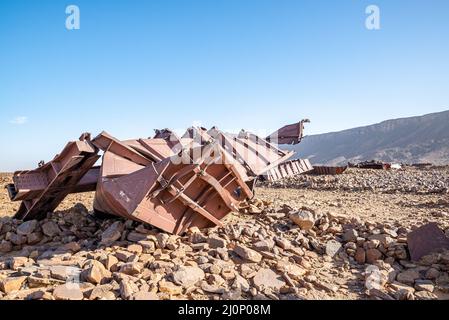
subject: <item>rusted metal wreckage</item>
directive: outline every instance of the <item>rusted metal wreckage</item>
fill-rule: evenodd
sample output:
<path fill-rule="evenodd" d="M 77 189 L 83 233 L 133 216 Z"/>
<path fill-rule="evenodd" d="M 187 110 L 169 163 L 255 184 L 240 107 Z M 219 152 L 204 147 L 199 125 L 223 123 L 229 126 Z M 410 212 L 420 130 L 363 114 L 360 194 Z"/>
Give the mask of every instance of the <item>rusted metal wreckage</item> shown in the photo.
<path fill-rule="evenodd" d="M 37 169 L 14 172 L 13 183 L 7 186 L 11 200 L 22 202 L 15 218 L 25 220 L 40 219 L 55 209 L 68 194 L 95 190 L 94 207 L 95 211 L 151 224 L 169 233 L 180 234 L 194 226 L 198 227 L 221 226 L 221 219 L 232 211 L 237 211 L 240 202 L 253 197 L 253 189 L 256 179 L 261 176 L 268 176 L 275 179 L 314 170 L 308 161 L 300 160 L 287 161 L 295 152 L 282 150 L 274 143 L 295 144 L 300 142 L 303 134 L 303 126 L 307 119 L 285 127 L 264 138 L 243 130 L 236 136 L 221 131 L 214 127 L 210 129 L 191 127 L 180 137 L 168 129 L 156 130 L 154 137 L 147 139 L 119 140 L 104 131 L 92 140 L 90 134 L 83 134 L 78 141 L 68 143 L 61 153 L 48 163 L 41 164 Z M 103 153 L 101 166 L 95 166 L 100 149 Z"/>
<path fill-rule="evenodd" d="M 348 166 L 313 166 L 314 171 L 313 169 L 312 173 L 314 174 L 321 175 L 336 175 L 341 174 L 347 170 Z"/>

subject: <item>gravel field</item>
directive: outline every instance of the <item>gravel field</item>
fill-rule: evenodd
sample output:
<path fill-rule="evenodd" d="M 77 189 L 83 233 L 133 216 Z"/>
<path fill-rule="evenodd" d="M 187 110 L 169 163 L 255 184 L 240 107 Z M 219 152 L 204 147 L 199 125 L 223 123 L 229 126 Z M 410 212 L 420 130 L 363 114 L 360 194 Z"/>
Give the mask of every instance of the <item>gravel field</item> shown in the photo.
<path fill-rule="evenodd" d="M 0 192 L 0 299 L 61 299 L 65 300 L 98 299 L 254 299 L 449 299 L 449 252 L 428 255 L 418 262 L 410 261 L 406 238 L 413 229 L 429 222 L 436 222 L 449 236 L 449 167 L 424 169 L 409 168 L 396 171 L 350 169 L 341 176 L 322 176 L 304 175 L 286 181 L 262 185 L 256 189 L 256 197 L 225 218 L 224 228 L 192 229 L 184 236 L 169 235 L 147 225 L 115 218 L 100 219 L 92 213 L 93 193 L 70 195 L 54 213 L 48 213 L 46 220 L 24 222 L 11 219 L 19 204 L 10 202 L 5 189 Z M 1 174 L 0 180 L 4 187 L 11 179 L 11 174 Z"/>

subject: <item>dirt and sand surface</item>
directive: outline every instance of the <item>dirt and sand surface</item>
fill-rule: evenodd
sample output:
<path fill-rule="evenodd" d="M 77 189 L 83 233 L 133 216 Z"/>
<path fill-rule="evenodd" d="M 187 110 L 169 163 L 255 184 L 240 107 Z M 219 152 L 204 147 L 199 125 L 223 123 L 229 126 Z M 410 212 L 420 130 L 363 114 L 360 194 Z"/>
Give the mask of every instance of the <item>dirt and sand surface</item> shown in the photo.
<path fill-rule="evenodd" d="M 449 254 L 445 252 L 431 255 L 419 262 L 410 262 L 407 246 L 407 233 L 429 222 L 436 222 L 448 236 L 449 230 L 449 167 L 409 168 L 402 170 L 367 170 L 350 168 L 344 174 L 336 176 L 304 175 L 274 183 L 263 183 L 256 188 L 256 198 L 244 205 L 239 213 L 232 213 L 224 220 L 224 227 L 190 231 L 181 237 L 164 233 L 150 226 L 114 218 L 100 219 L 92 214 L 93 193 L 69 195 L 54 213 L 49 213 L 46 220 L 23 223 L 11 218 L 19 204 L 10 202 L 5 188 L 0 191 L 0 299 L 447 299 L 449 290 Z M 11 182 L 12 174 L 1 174 L 0 180 L 2 187 Z M 78 286 L 72 288 L 66 283 L 76 275 Z"/>

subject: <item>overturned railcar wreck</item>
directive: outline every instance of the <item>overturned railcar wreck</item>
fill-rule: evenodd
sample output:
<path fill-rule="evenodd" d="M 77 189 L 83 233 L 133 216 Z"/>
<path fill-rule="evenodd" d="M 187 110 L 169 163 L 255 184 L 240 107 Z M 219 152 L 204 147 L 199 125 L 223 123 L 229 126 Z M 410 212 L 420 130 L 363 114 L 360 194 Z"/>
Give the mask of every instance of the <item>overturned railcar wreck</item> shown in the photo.
<path fill-rule="evenodd" d="M 41 164 L 37 169 L 14 172 L 13 183 L 7 186 L 11 200 L 22 202 L 15 218 L 26 220 L 42 218 L 55 209 L 69 193 L 95 191 L 94 206 L 95 211 L 147 223 L 174 234 L 181 234 L 192 226 L 200 227 L 221 226 L 221 219 L 232 211 L 238 211 L 239 203 L 253 196 L 253 187 L 257 177 L 264 176 L 271 180 L 312 170 L 309 162 L 302 160 L 287 161 L 294 152 L 281 150 L 277 145 L 277 136 L 282 144 L 293 144 L 301 142 L 304 121 L 284 127 L 265 138 L 243 130 L 237 135 L 228 134 L 214 127 L 210 129 L 190 127 L 181 138 L 168 129 L 156 130 L 154 137 L 149 139 L 119 140 L 104 131 L 92 140 L 90 134 L 83 134 L 78 141 L 68 143 L 61 153 L 47 163 Z M 100 150 L 103 152 L 101 166 L 95 166 Z"/>

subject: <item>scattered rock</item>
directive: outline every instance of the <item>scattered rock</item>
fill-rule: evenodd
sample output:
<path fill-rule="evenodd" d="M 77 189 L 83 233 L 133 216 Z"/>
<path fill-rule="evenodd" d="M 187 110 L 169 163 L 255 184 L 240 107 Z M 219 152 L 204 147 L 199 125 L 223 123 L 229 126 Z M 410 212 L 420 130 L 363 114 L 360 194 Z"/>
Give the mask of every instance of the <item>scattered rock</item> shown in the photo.
<path fill-rule="evenodd" d="M 335 240 L 329 240 L 326 244 L 326 254 L 331 257 L 335 257 L 340 251 L 342 248 L 342 247 L 341 243 Z"/>
<path fill-rule="evenodd" d="M 239 256 L 242 258 L 252 262 L 258 263 L 259 262 L 262 260 L 262 255 L 254 250 L 251 249 L 243 245 L 239 244 L 232 250 Z"/>
<path fill-rule="evenodd" d="M 101 238 L 101 243 L 105 245 L 109 245 L 121 238 L 121 235 L 123 231 L 123 223 L 119 221 L 116 221 L 113 223 L 102 233 Z"/>
<path fill-rule="evenodd" d="M 284 286 L 285 286 L 285 282 L 280 275 L 276 274 L 273 270 L 264 268 L 259 270 L 256 274 L 253 279 L 253 282 L 256 288 L 260 291 L 267 289 L 277 292 Z"/>
<path fill-rule="evenodd" d="M 24 222 L 17 227 L 17 234 L 20 235 L 26 236 L 31 234 L 36 228 L 38 225 L 38 221 L 36 220 L 32 220 Z"/>
<path fill-rule="evenodd" d="M 20 290 L 20 289 L 27 278 L 28 277 L 23 276 L 21 277 L 8 277 L 2 280 L 0 280 L 0 290 L 5 293 L 8 294 L 15 291 Z"/>
<path fill-rule="evenodd" d="M 173 282 L 184 287 L 190 287 L 194 285 L 203 279 L 204 279 L 205 275 L 204 271 L 201 269 L 197 267 L 191 267 L 181 266 L 178 270 L 173 273 Z"/>
<path fill-rule="evenodd" d="M 72 284 L 65 284 L 57 286 L 53 291 L 53 297 L 57 300 L 82 300 L 83 298 L 83 294 L 78 285 L 74 284 L 70 283 Z"/>
<path fill-rule="evenodd" d="M 52 238 L 53 237 L 60 234 L 61 231 L 56 223 L 52 221 L 48 221 L 41 226 L 43 234 L 47 236 Z"/>
<path fill-rule="evenodd" d="M 216 235 L 211 235 L 207 240 L 208 245 L 209 243 L 209 247 L 214 249 L 219 248 L 223 248 L 227 246 L 227 241 L 224 239 L 223 239 Z"/>
<path fill-rule="evenodd" d="M 294 222 L 296 224 L 303 230 L 309 230 L 314 226 L 315 222 L 314 218 L 312 213 L 305 211 L 296 211 L 298 212 L 294 212 L 289 215 L 290 220 Z"/>

